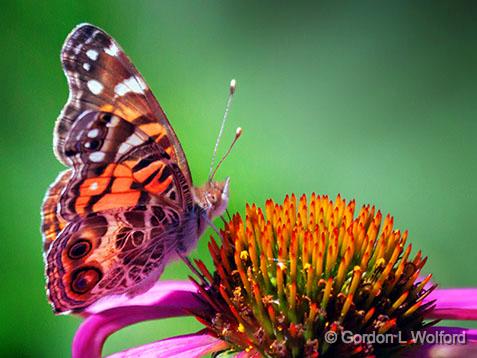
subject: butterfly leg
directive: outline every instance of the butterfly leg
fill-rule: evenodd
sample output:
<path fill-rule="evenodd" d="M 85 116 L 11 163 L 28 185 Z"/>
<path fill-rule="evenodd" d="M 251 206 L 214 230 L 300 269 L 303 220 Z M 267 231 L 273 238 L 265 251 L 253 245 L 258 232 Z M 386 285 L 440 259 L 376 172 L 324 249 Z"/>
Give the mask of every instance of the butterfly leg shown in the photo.
<path fill-rule="evenodd" d="M 219 230 L 215 225 L 210 219 L 206 218 L 207 222 L 207 223 L 215 232 L 222 240 L 223 241 L 224 241 L 224 237 L 223 236 Z"/>
<path fill-rule="evenodd" d="M 207 284 L 207 281 L 203 274 L 197 269 L 191 261 L 188 256 L 184 255 L 182 252 L 178 251 L 176 251 L 178 255 L 181 259 L 196 276 L 199 277 L 202 282 L 202 284 Z"/>

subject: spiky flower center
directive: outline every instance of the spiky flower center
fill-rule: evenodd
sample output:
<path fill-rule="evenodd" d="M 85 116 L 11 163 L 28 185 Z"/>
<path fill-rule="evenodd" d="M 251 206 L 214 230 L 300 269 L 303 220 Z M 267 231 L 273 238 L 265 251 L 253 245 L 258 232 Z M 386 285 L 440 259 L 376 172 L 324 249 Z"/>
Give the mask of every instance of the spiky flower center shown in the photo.
<path fill-rule="evenodd" d="M 202 283 L 198 283 L 201 297 L 208 302 L 210 309 L 197 315 L 213 334 L 228 342 L 233 350 L 255 352 L 265 356 L 294 357 L 308 356 L 357 355 L 365 356 L 402 346 L 402 340 L 411 342 L 411 332 L 424 328 L 423 315 L 432 307 L 422 301 L 434 287 L 426 288 L 430 275 L 423 280 L 417 280 L 425 261 L 420 252 L 410 259 L 411 245 L 406 245 L 408 233 L 393 229 L 393 217 L 385 216 L 366 204 L 355 216 L 355 200 L 348 203 L 339 196 L 334 202 L 327 197 L 313 194 L 308 202 L 305 195 L 297 202 L 295 195 L 287 196 L 281 206 L 269 199 L 265 206 L 265 213 L 254 205 L 247 206 L 245 222 L 237 213 L 225 226 L 220 244 L 212 238 L 208 246 L 216 269 L 212 275 L 201 261 L 195 261 L 202 276 Z M 396 335 L 401 339 L 379 345 L 356 340 L 349 342 L 340 337 L 346 331 L 358 336 L 367 333 Z M 328 332 L 336 333 L 336 343 L 327 342 Z"/>

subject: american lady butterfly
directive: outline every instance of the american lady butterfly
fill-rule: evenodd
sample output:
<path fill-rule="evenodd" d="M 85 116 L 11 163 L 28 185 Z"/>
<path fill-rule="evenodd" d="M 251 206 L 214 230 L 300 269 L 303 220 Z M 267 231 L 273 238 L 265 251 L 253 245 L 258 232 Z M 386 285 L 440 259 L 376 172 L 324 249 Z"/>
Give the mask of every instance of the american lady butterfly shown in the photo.
<path fill-rule="evenodd" d="M 213 218 L 224 213 L 228 200 L 229 181 L 219 182 L 209 181 L 201 188 L 194 187 L 185 155 L 177 138 L 162 109 L 141 76 L 117 43 L 101 29 L 88 24 L 81 24 L 67 37 L 61 53 L 62 64 L 68 81 L 70 97 L 56 123 L 54 134 L 54 150 L 58 159 L 69 168 L 60 174 L 47 192 L 42 209 L 42 221 L 48 297 L 56 313 L 79 312 L 102 297 L 125 293 L 132 296 L 150 288 L 159 277 L 170 260 L 187 254 L 195 245 L 199 237 Z"/>

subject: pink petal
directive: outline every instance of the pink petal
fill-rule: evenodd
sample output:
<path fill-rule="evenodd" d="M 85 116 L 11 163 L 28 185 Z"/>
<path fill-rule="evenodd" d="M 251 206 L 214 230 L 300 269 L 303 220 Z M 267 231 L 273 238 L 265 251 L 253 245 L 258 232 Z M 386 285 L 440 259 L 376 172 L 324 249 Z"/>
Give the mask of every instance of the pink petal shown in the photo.
<path fill-rule="evenodd" d="M 469 344 L 477 344 L 477 329 L 465 328 L 455 327 L 435 326 L 431 326 L 433 327 L 426 328 L 426 332 L 432 334 L 438 334 L 441 332 L 444 334 L 450 334 L 455 335 L 460 334 L 464 334 L 466 338 L 466 343 Z"/>
<path fill-rule="evenodd" d="M 204 307 L 203 302 L 199 300 L 195 294 L 196 290 L 184 282 L 159 282 L 152 289 L 145 293 L 128 300 L 113 297 L 110 301 L 106 300 L 90 309 L 89 315 L 80 326 L 76 333 L 73 341 L 72 352 L 73 357 L 100 357 L 103 345 L 107 337 L 116 331 L 126 326 L 142 321 L 172 317 L 190 315 L 190 311 L 201 311 Z M 91 312 L 99 312 L 94 314 Z"/>
<path fill-rule="evenodd" d="M 420 358 L 425 357 L 434 358 L 443 357 L 448 358 L 477 357 L 477 345 L 471 344 L 473 345 L 430 345 L 421 347 L 417 350 L 415 356 Z"/>
<path fill-rule="evenodd" d="M 435 309 L 426 316 L 429 318 L 448 319 L 459 320 L 477 320 L 477 288 L 455 288 L 451 289 L 436 289 L 424 300 L 427 302 L 435 300 Z"/>
<path fill-rule="evenodd" d="M 436 336 L 436 340 L 434 344 L 429 343 L 425 344 L 415 345 L 405 352 L 400 356 L 409 357 L 468 357 L 477 356 L 477 329 L 470 329 L 455 327 L 442 327 L 436 326 L 434 327 L 430 327 L 425 330 L 427 334 Z M 460 343 L 455 335 L 455 344 L 446 343 L 441 337 L 439 341 L 439 334 L 464 335 L 465 339 L 465 343 Z"/>
<path fill-rule="evenodd" d="M 126 306 L 135 306 L 137 305 L 142 306 L 156 304 L 154 303 L 160 301 L 171 292 L 176 291 L 197 292 L 195 285 L 190 281 L 159 281 L 150 289 L 144 293 L 131 298 L 126 295 L 127 294 L 106 297 L 100 300 L 88 307 L 80 314 L 84 317 L 104 311 L 111 308 Z"/>
<path fill-rule="evenodd" d="M 116 353 L 107 358 L 114 358 L 137 357 L 143 358 L 148 357 L 185 357 L 192 358 L 201 357 L 208 354 L 226 349 L 228 345 L 223 341 L 202 332 L 194 334 L 175 337 L 155 342 Z"/>

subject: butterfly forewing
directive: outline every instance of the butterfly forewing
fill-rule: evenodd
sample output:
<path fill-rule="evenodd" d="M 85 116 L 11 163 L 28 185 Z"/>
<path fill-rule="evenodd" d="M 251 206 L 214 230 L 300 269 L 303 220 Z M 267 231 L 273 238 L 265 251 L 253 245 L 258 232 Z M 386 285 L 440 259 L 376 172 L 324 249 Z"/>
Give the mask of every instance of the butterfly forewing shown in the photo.
<path fill-rule="evenodd" d="M 68 160 L 65 156 L 64 142 L 72 125 L 81 115 L 87 109 L 99 112 L 111 112 L 139 127 L 143 132 L 150 136 L 164 148 L 177 162 L 187 179 L 191 182 L 190 173 L 186 159 L 179 142 L 163 111 L 142 77 L 114 39 L 97 27 L 87 24 L 83 24 L 74 29 L 66 40 L 61 53 L 62 64 L 67 78 L 70 91 L 70 98 L 58 119 L 55 134 L 56 139 L 55 148 L 58 157 L 63 163 L 68 164 Z"/>
<path fill-rule="evenodd" d="M 70 219 L 93 212 L 141 205 L 163 203 L 174 206 L 179 210 L 189 210 L 190 201 L 188 184 L 177 164 L 161 146 L 139 128 L 114 114 L 103 112 L 86 112 L 71 128 L 65 142 L 65 154 L 72 164 L 75 172 L 60 199 L 60 211 L 63 218 Z"/>

